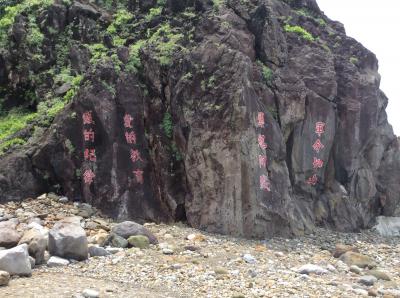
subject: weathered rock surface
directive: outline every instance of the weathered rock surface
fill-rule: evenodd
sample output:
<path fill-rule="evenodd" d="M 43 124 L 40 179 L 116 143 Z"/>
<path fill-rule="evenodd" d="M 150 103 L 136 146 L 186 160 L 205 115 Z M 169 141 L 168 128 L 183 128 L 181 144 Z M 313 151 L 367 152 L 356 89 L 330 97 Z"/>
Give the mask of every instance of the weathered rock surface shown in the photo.
<path fill-rule="evenodd" d="M 23 244 L 16 247 L 6 250 L 0 251 L 0 270 L 6 271 L 11 275 L 16 275 L 27 276 L 31 275 L 32 270 L 31 269 L 31 264 L 29 259 L 28 246 L 29 245 Z"/>
<path fill-rule="evenodd" d="M 88 243 L 85 231 L 79 224 L 72 222 L 65 222 L 61 221 L 61 222 L 56 223 L 49 233 L 48 248 L 50 254 L 54 256 L 71 259 L 80 260 L 84 260 L 88 258 Z"/>
<path fill-rule="evenodd" d="M 214 8 L 211 1 L 193 1 L 167 1 L 161 15 L 148 22 L 146 14 L 158 1 L 130 1 L 126 8 L 140 20 L 137 27 L 133 17 L 124 27 L 128 36 L 105 34 L 113 18 L 107 10 L 84 1 L 50 5 L 42 10 L 40 28 L 46 42 L 34 48 L 25 47 L 28 26 L 26 18 L 18 18 L 8 34 L 12 41 L 0 56 L 0 83 L 6 110 L 17 106 L 37 108 L 38 102 L 27 104 L 22 100 L 35 89 L 38 100 L 48 94 L 63 94 L 67 90 L 47 76 L 60 65 L 71 65 L 71 73 L 84 75 L 84 80 L 75 97 L 55 119 L 51 126 L 19 150 L 12 150 L 0 158 L 0 201 L 17 200 L 55 189 L 72 199 L 86 201 L 118 220 L 157 221 L 187 220 L 192 226 L 210 231 L 247 237 L 261 237 L 299 235 L 319 224 L 342 231 L 353 231 L 372 226 L 377 215 L 400 216 L 400 165 L 399 142 L 387 120 L 385 109 L 388 100 L 379 87 L 378 62 L 374 54 L 346 35 L 342 24 L 329 20 L 319 9 L 316 1 L 255 0 L 251 1 L 229 0 Z M 139 71 L 132 71 L 128 47 L 144 40 L 162 42 L 140 48 L 135 66 Z M 68 49 L 59 53 L 54 34 L 68 33 Z M 288 26 L 301 26 L 312 38 L 287 30 Z M 169 37 L 178 46 L 169 52 L 166 43 Z M 27 139 L 31 126 L 18 134 Z M 91 60 L 100 56 L 105 59 L 94 66 Z M 95 135 L 93 139 L 83 137 L 84 130 Z M 89 48 L 101 49 L 102 53 L 90 52 Z M 35 75 L 43 80 L 31 79 L 32 70 Z M 194 13 L 181 14 L 186 8 Z M 41 56 L 43 61 L 28 58 Z"/>

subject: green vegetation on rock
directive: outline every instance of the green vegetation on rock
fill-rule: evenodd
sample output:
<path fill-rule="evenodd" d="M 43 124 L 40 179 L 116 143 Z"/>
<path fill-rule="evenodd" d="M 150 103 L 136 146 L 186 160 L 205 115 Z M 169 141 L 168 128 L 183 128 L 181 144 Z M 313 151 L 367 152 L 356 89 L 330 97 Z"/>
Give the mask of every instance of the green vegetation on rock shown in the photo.
<path fill-rule="evenodd" d="M 300 26 L 294 26 L 287 24 L 284 27 L 284 28 L 286 32 L 295 33 L 302 37 L 304 39 L 310 41 L 315 41 L 315 39 L 312 35 L 311 33 L 310 33 Z"/>

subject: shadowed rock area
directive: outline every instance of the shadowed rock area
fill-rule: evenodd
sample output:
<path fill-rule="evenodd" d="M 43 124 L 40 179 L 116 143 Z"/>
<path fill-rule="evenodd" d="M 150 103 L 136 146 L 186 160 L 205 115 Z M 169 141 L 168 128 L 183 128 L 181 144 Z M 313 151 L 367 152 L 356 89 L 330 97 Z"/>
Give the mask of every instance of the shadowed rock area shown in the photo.
<path fill-rule="evenodd" d="M 187 220 L 191 226 L 212 232 L 257 238 L 300 235 L 318 225 L 347 232 L 373 226 L 376 216 L 399 216 L 400 170 L 399 143 L 386 117 L 387 98 L 379 88 L 378 62 L 374 54 L 346 35 L 343 25 L 327 19 L 314 0 L 283 1 L 279 0 L 175 1 L 121 1 L 117 6 L 98 0 L 90 3 L 85 1 L 45 1 L 41 4 L 21 6 L 9 26 L 0 27 L 0 101 L 3 114 L 23 113 L 18 119 L 30 117 L 22 128 L 5 136 L 0 132 L 0 202 L 19 200 L 50 191 L 65 195 L 71 200 L 90 203 L 117 220 L 168 222 Z M 3 19 L 10 16 L 8 11 L 1 13 Z"/>

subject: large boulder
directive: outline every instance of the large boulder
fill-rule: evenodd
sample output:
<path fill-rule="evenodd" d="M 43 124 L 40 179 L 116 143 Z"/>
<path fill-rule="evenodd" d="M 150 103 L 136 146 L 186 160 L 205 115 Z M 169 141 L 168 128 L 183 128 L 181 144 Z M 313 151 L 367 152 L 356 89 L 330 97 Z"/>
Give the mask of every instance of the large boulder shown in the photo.
<path fill-rule="evenodd" d="M 127 239 L 131 236 L 141 235 L 146 236 L 149 240 L 151 244 L 157 244 L 158 242 L 157 238 L 147 229 L 141 225 L 135 222 L 131 221 L 126 221 L 116 225 L 112 228 L 112 232 L 115 234 Z"/>
<path fill-rule="evenodd" d="M 31 268 L 31 264 L 29 259 L 28 246 L 27 244 L 23 244 L 14 248 L 6 250 L 0 251 L 0 270 L 5 271 L 12 275 L 28 276 L 31 275 L 32 270 Z"/>
<path fill-rule="evenodd" d="M 72 222 L 66 222 L 62 221 L 56 223 L 49 233 L 48 248 L 50 255 L 57 256 L 63 258 L 79 260 L 84 260 L 88 258 L 88 242 L 85 231 L 78 223 Z"/>

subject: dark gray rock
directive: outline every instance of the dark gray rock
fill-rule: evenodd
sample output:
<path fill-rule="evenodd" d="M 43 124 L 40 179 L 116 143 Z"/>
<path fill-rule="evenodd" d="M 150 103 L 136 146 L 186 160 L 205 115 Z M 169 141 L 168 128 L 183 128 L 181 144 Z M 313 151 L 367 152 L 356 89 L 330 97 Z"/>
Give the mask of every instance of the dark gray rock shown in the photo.
<path fill-rule="evenodd" d="M 101 247 L 97 246 L 89 246 L 88 252 L 89 250 L 89 255 L 92 257 L 100 256 L 104 256 L 111 255 L 111 253 L 107 251 L 107 250 Z"/>
<path fill-rule="evenodd" d="M 149 240 L 151 244 L 157 244 L 158 242 L 157 238 L 147 229 L 141 225 L 137 223 L 130 221 L 125 221 L 114 226 L 111 231 L 115 234 L 127 239 L 131 236 L 141 235 L 146 236 Z"/>

